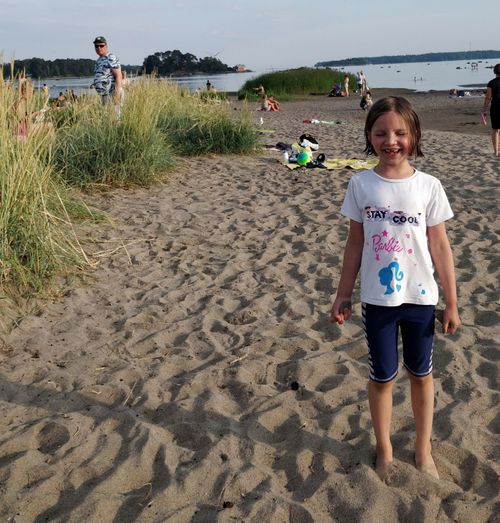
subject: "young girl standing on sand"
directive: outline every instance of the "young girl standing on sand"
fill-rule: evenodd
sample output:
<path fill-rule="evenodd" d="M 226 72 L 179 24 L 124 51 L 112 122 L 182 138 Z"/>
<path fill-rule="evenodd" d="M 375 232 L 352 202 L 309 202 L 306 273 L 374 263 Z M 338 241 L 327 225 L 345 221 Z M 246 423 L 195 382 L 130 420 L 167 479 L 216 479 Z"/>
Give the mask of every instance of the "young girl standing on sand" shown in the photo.
<path fill-rule="evenodd" d="M 405 98 L 389 97 L 377 101 L 369 111 L 365 125 L 366 153 L 378 155 L 379 163 L 374 169 L 356 174 L 350 180 L 341 212 L 350 219 L 350 226 L 336 298 L 331 309 L 331 321 L 341 324 L 351 315 L 351 296 L 358 272 L 361 267 L 361 295 L 363 322 L 368 345 L 370 370 L 368 388 L 369 403 L 376 440 L 376 470 L 381 478 L 385 478 L 392 464 L 393 456 L 390 434 L 393 384 L 398 371 L 397 336 L 400 327 L 403 344 L 403 361 L 410 379 L 412 406 L 416 427 L 415 462 L 418 469 L 439 478 L 431 453 L 431 440 L 434 394 L 432 374 L 432 353 L 435 305 L 438 301 L 438 290 L 433 275 L 434 264 L 444 291 L 446 305 L 443 316 L 443 332 L 454 334 L 460 323 L 452 254 L 444 222 L 454 216 L 439 180 L 413 168 L 408 161 L 408 156 L 422 156 L 420 144 L 421 134 L 419 119 L 409 102 Z"/>

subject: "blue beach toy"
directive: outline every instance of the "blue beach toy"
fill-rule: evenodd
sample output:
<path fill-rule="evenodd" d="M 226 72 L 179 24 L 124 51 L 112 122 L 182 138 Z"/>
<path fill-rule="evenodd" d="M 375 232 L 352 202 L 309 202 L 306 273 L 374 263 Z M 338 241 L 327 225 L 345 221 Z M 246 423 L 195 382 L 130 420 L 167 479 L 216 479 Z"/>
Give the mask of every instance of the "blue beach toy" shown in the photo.
<path fill-rule="evenodd" d="M 302 166 L 306 165 L 310 160 L 310 154 L 309 154 L 305 151 L 300 151 L 302 152 L 298 153 L 296 159 L 298 164 Z"/>

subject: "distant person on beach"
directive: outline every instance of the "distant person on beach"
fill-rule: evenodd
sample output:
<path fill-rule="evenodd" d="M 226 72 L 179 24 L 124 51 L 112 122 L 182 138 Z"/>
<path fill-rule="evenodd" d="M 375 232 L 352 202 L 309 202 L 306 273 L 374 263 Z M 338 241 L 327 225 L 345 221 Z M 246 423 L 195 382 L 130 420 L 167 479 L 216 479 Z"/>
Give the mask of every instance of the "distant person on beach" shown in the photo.
<path fill-rule="evenodd" d="M 344 76 L 344 88 L 345 96 L 349 97 L 349 76 L 350 75 L 346 74 Z"/>
<path fill-rule="evenodd" d="M 418 469 L 434 477 L 439 477 L 431 452 L 431 439 L 434 401 L 433 366 L 432 362 L 435 309 L 438 299 L 438 288 L 433 275 L 435 266 L 444 292 L 445 306 L 442 322 L 443 333 L 454 334 L 460 324 L 452 253 L 444 222 L 454 215 L 439 180 L 412 167 L 408 160 L 409 156 L 422 156 L 420 122 L 410 103 L 405 98 L 389 97 L 377 101 L 369 111 L 365 125 L 366 153 L 378 155 L 378 163 L 375 168 L 351 176 L 341 213 L 351 220 L 337 292 L 331 311 L 331 321 L 342 325 L 351 315 L 351 297 L 358 272 L 361 268 L 361 295 L 363 323 L 369 351 L 369 373 L 368 394 L 371 416 L 376 439 L 376 471 L 382 479 L 387 479 L 393 460 L 393 451 L 390 436 L 393 386 L 398 371 L 397 338 L 401 328 L 403 344 L 403 362 L 410 380 L 412 405 L 416 428 L 415 463 Z"/>
<path fill-rule="evenodd" d="M 49 89 L 46 83 L 44 83 L 42 89 L 43 94 L 47 99 L 49 96 Z"/>
<path fill-rule="evenodd" d="M 93 86 L 100 97 L 103 105 L 112 102 L 116 105 L 118 114 L 120 106 L 123 100 L 122 75 L 120 63 L 117 57 L 108 51 L 108 44 L 104 36 L 97 36 L 93 42 L 95 50 L 98 56 L 95 65 Z"/>
<path fill-rule="evenodd" d="M 67 106 L 68 105 L 68 101 L 66 97 L 62 91 L 61 91 L 56 99 L 55 104 L 56 107 L 59 108 L 63 108 Z"/>
<path fill-rule="evenodd" d="M 373 104 L 373 102 L 370 91 L 367 91 L 362 97 L 360 103 L 360 107 L 364 110 L 368 110 Z"/>
<path fill-rule="evenodd" d="M 367 84 L 365 75 L 363 71 L 361 70 L 359 74 L 359 77 L 361 81 L 361 87 L 360 94 L 363 95 L 366 93 L 367 89 Z"/>
<path fill-rule="evenodd" d="M 264 94 L 261 98 L 261 106 L 259 110 L 269 112 L 275 112 L 280 110 L 280 103 L 272 96 Z"/>
<path fill-rule="evenodd" d="M 487 84 L 487 89 L 483 107 L 483 114 L 487 114 L 488 107 L 490 107 L 490 115 L 492 131 L 491 138 L 495 157 L 499 157 L 499 146 L 500 124 L 500 63 L 495 65 L 493 71 L 496 77 Z"/>
<path fill-rule="evenodd" d="M 46 99 L 43 107 L 37 111 L 32 111 L 33 107 L 33 97 L 34 91 L 32 82 L 25 78 L 20 78 L 18 85 L 18 91 L 14 106 L 15 114 L 17 124 L 12 134 L 18 139 L 25 142 L 30 136 L 39 135 L 52 137 L 54 136 L 52 123 L 44 121 L 47 109 L 48 99 Z"/>
<path fill-rule="evenodd" d="M 28 136 L 30 125 L 30 107 L 33 94 L 33 90 L 31 82 L 24 78 L 20 78 L 18 85 L 18 90 L 15 102 L 15 107 L 16 119 L 18 123 L 16 128 L 14 131 L 14 136 L 21 140 L 26 140 Z"/>
<path fill-rule="evenodd" d="M 207 92 L 212 93 L 217 93 L 217 90 L 213 84 L 208 80 L 207 80 L 206 84 L 206 88 Z"/>
<path fill-rule="evenodd" d="M 261 84 L 258 85 L 260 86 L 253 88 L 258 96 L 263 96 L 265 93 L 265 89 L 263 85 Z"/>

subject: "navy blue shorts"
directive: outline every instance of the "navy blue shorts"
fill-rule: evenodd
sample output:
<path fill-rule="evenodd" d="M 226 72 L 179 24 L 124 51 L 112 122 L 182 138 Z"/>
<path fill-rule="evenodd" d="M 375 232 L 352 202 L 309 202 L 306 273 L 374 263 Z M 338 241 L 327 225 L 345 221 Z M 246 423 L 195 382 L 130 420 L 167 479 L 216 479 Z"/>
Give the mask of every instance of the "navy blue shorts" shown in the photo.
<path fill-rule="evenodd" d="M 404 304 L 394 307 L 381 306 L 363 303 L 362 307 L 363 323 L 369 351 L 370 379 L 377 382 L 387 382 L 393 380 L 398 372 L 398 352 L 397 348 L 399 327 L 401 332 L 403 347 L 403 364 L 411 374 L 420 377 L 426 376 L 432 372 L 432 361 L 435 315 L 435 305 Z"/>

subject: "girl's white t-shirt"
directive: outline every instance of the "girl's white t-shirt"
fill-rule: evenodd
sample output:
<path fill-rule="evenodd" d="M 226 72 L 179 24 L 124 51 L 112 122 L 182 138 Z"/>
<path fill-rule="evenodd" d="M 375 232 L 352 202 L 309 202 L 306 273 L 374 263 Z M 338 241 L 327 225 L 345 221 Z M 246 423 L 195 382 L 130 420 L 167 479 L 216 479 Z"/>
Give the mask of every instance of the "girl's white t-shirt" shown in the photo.
<path fill-rule="evenodd" d="M 438 303 L 438 289 L 434 277 L 434 268 L 428 247 L 427 227 L 437 225 L 451 218 L 453 213 L 440 181 L 434 177 L 416 170 L 411 177 L 395 180 L 381 177 L 373 170 L 367 170 L 353 175 L 349 182 L 346 196 L 340 212 L 347 217 L 363 224 L 364 234 L 364 244 L 361 266 L 361 302 L 385 306 L 396 306 L 406 303 L 433 305 Z"/>

